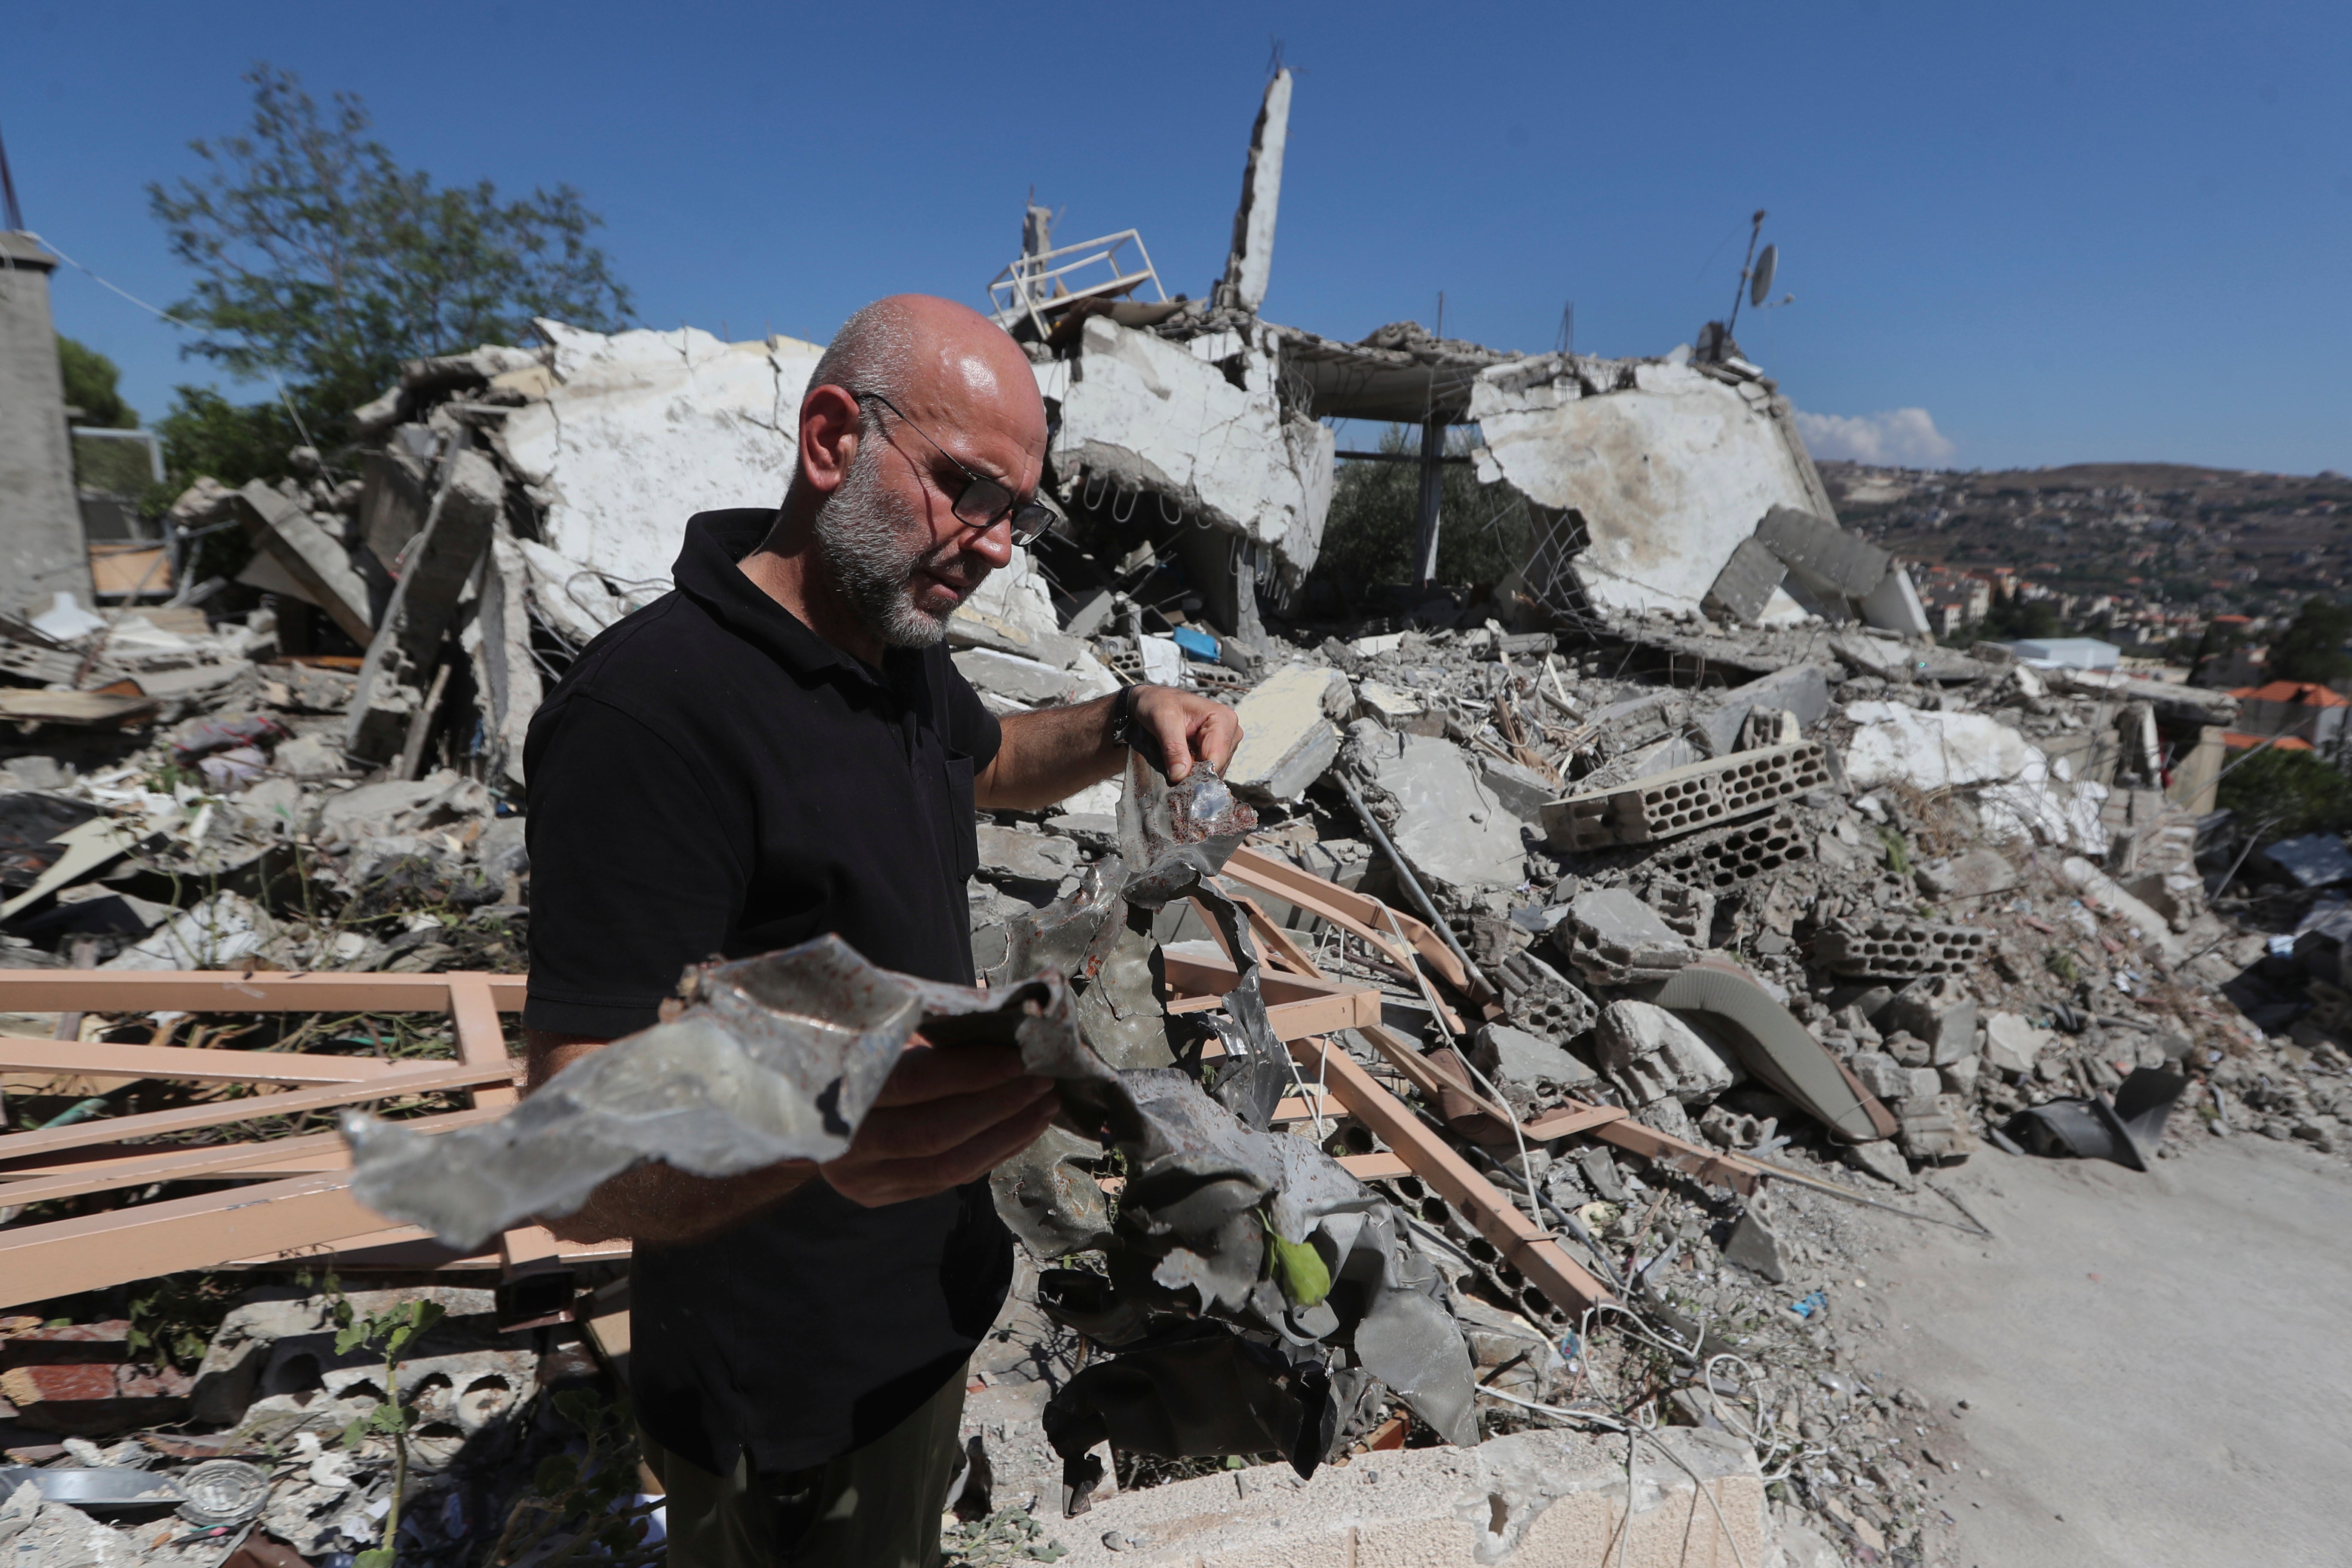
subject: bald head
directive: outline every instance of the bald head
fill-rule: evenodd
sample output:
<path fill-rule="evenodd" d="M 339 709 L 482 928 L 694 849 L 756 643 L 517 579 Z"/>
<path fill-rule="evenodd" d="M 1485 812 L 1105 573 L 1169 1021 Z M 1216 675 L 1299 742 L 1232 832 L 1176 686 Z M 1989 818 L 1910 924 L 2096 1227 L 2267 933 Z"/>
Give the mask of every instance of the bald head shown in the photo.
<path fill-rule="evenodd" d="M 955 301 L 928 295 L 902 294 L 879 300 L 851 315 L 831 342 L 811 377 L 810 386 L 830 384 L 879 393 L 914 417 L 950 418 L 982 410 L 1005 415 L 1033 414 L 1042 440 L 1045 413 L 1029 364 L 1019 346 L 991 320 Z"/>
<path fill-rule="evenodd" d="M 871 659 L 885 647 L 922 647 L 940 640 L 949 614 L 1012 555 L 1011 511 L 1034 494 L 1042 479 L 1048 429 L 1034 375 L 1024 353 L 1000 327 L 966 306 L 926 295 L 899 295 L 877 301 L 851 316 L 822 356 L 802 400 L 796 470 L 774 534 L 745 569 L 829 639 Z M 992 481 L 1013 504 L 966 522 L 954 510 L 978 479 Z"/>

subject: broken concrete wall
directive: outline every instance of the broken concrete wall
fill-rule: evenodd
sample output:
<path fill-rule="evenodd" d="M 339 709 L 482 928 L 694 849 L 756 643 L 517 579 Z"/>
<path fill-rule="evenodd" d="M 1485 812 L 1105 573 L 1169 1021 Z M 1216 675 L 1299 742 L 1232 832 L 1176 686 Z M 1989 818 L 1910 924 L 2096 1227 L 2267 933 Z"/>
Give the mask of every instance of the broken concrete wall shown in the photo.
<path fill-rule="evenodd" d="M 46 611 L 58 593 L 71 593 L 86 607 L 93 602 L 91 576 L 77 500 L 57 339 L 50 313 L 48 275 L 58 260 L 27 234 L 0 231 L 0 612 L 15 615 Z"/>
<path fill-rule="evenodd" d="M 532 398 L 507 419 L 499 444 L 545 500 L 544 543 L 625 584 L 656 583 L 667 589 L 688 516 L 704 510 L 780 505 L 794 467 L 798 404 L 823 348 L 787 337 L 731 344 L 695 329 L 600 334 L 542 320 L 539 327 L 552 344 L 548 366 L 502 374 L 493 387 Z"/>
<path fill-rule="evenodd" d="M 1475 455 L 1482 483 L 1507 482 L 1540 508 L 1581 518 L 1583 544 L 1563 565 L 1586 602 L 1603 613 L 1696 612 L 1741 543 L 1776 506 L 1829 518 L 1834 511 L 1794 426 L 1792 406 L 1759 381 L 1666 360 L 1616 361 L 1553 353 L 1482 371 L 1471 392 L 1470 415 L 1480 426 L 1484 444 Z"/>
<path fill-rule="evenodd" d="M 1336 439 L 1330 429 L 1286 409 L 1275 391 L 1272 342 L 1244 342 L 1233 333 L 1240 383 L 1186 346 L 1096 316 L 1086 321 L 1077 357 L 1038 366 L 1041 393 L 1061 405 L 1053 453 L 1055 472 L 1067 482 L 1083 471 L 1127 489 L 1140 489 L 1160 500 L 1165 516 L 1180 510 L 1188 521 L 1272 549 L 1282 568 L 1302 577 L 1317 558 L 1332 491 Z"/>
<path fill-rule="evenodd" d="M 381 762 L 399 754 L 439 659 L 440 643 L 456 618 L 459 602 L 503 513 L 504 479 L 494 462 L 478 450 L 455 452 L 443 468 L 440 487 L 422 530 L 402 548 L 403 567 L 368 649 L 349 715 L 345 749 L 360 758 Z"/>
<path fill-rule="evenodd" d="M 1241 199 L 1235 213 L 1233 239 L 1225 273 L 1214 294 L 1214 303 L 1254 312 L 1262 305 L 1269 282 L 1293 82 L 1291 71 L 1277 68 L 1266 88 L 1261 110 L 1254 126 Z"/>

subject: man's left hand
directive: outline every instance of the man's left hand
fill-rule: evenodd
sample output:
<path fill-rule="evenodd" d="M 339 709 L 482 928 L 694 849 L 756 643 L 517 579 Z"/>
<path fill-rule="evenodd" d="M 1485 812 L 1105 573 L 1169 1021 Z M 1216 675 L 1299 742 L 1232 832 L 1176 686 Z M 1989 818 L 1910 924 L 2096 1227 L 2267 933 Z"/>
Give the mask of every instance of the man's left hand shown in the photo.
<path fill-rule="evenodd" d="M 1242 728 L 1233 710 L 1213 700 L 1181 689 L 1149 685 L 1139 689 L 1134 712 L 1135 725 L 1151 735 L 1158 746 L 1170 782 L 1181 782 L 1189 775 L 1196 761 L 1204 761 L 1222 774 L 1242 738 Z"/>

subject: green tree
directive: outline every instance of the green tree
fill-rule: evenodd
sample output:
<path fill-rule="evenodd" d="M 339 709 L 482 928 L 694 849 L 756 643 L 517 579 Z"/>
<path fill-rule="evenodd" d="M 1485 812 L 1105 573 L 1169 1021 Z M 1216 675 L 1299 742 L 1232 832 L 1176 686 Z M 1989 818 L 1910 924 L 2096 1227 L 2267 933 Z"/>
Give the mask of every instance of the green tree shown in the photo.
<path fill-rule="evenodd" d="M 66 403 L 78 411 L 74 421 L 84 426 L 110 428 L 137 428 L 139 422 L 138 413 L 124 403 L 118 391 L 119 369 L 110 358 L 61 333 L 57 341 Z"/>
<path fill-rule="evenodd" d="M 2311 752 L 2273 747 L 2229 764 L 2217 791 L 2217 805 L 2236 814 L 2238 820 L 2267 843 L 2313 833 L 2341 833 L 2352 828 L 2352 780 Z"/>
<path fill-rule="evenodd" d="M 404 170 L 370 132 L 372 121 L 358 96 L 339 92 L 325 117 L 294 75 L 260 62 L 247 74 L 255 106 L 248 133 L 191 143 L 207 170 L 203 178 L 148 186 L 152 212 L 166 229 L 173 254 L 198 274 L 192 294 L 173 310 L 199 333 L 184 350 L 246 379 L 277 380 L 323 440 L 313 413 L 339 415 L 373 397 L 390 383 L 401 360 L 521 339 L 534 316 L 548 315 L 595 330 L 614 330 L 631 315 L 630 297 L 588 235 L 602 223 L 569 184 L 505 201 L 489 182 L 443 189 L 424 171 Z"/>
<path fill-rule="evenodd" d="M 1409 584 L 1418 518 L 1420 468 L 1412 461 L 1341 460 L 1321 547 L 1312 577 L 1337 585 L 1350 601 L 1360 601 L 1372 585 Z M 1436 581 L 1460 586 L 1495 584 L 1520 564 L 1528 544 L 1528 520 L 1521 505 L 1478 483 L 1471 465 L 1451 462 L 1441 468 L 1440 528 Z M 1392 425 L 1382 433 L 1379 449 L 1385 453 L 1418 455 L 1419 431 Z M 1448 454 L 1465 457 L 1472 443 L 1467 430 L 1455 429 L 1448 434 Z"/>
<path fill-rule="evenodd" d="M 2267 658 L 2268 672 L 2273 679 L 2326 684 L 2352 675 L 2352 655 L 2346 654 L 2345 644 L 2352 636 L 2352 608 L 2315 597 L 2306 601 L 2287 630 L 2271 643 Z"/>

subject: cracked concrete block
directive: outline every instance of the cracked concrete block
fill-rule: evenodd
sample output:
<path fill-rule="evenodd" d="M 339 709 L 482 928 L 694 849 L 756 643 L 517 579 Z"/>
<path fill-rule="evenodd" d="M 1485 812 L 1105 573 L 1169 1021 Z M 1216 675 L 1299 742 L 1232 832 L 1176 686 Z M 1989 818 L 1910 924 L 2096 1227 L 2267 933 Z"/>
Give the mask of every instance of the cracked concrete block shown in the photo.
<path fill-rule="evenodd" d="M 1831 518 L 1787 506 L 1774 506 L 1758 522 L 1754 536 L 1803 581 L 1859 601 L 1880 588 L 1893 562 L 1888 552 L 1838 526 Z"/>
<path fill-rule="evenodd" d="M 1788 1275 L 1776 1235 L 1752 1206 L 1744 1213 L 1722 1249 L 1723 1261 L 1748 1270 L 1775 1284 L 1787 1282 Z"/>
<path fill-rule="evenodd" d="M 1594 1072 L 1565 1049 L 1529 1032 L 1504 1024 L 1489 1023 L 1480 1026 L 1474 1038 L 1471 1058 L 1480 1069 L 1499 1085 L 1517 1085 L 1532 1088 L 1544 1082 L 1568 1089 L 1597 1080 Z"/>
<path fill-rule="evenodd" d="M 1553 942 L 1570 963 L 1596 984 L 1621 985 L 1664 978 L 1697 959 L 1697 952 L 1634 894 L 1622 888 L 1582 891 L 1570 902 L 1569 917 L 1553 929 Z"/>
<path fill-rule="evenodd" d="M 1867 626 L 1895 631 L 1907 637 L 1926 637 L 1931 629 L 1926 609 L 1906 570 L 1900 563 L 1892 563 L 1877 586 L 1860 599 L 1862 618 Z"/>
<path fill-rule="evenodd" d="M 1623 1439 L 1557 1430 L 1518 1432 L 1465 1447 L 1436 1447 L 1371 1453 L 1301 1481 L 1286 1468 L 1256 1467 L 1120 1493 L 1096 1503 L 1077 1531 L 1064 1528 L 1062 1568 L 1320 1568 L 1330 1565 L 1509 1563 L 1510 1568 L 1577 1568 L 1622 1558 L 1628 1564 L 1768 1564 L 1775 1533 L 1753 1454 L 1725 1434 L 1700 1428 L 1662 1427 L 1655 1437 L 1672 1458 L 1643 1443 L 1637 1453 L 1629 1487 Z"/>
<path fill-rule="evenodd" d="M 1443 719 L 1438 717 L 1433 730 L 1428 721 L 1433 718 L 1416 695 L 1368 679 L 1356 684 L 1358 704 L 1356 716 L 1376 721 L 1383 727 L 1402 733 L 1443 734 Z"/>
<path fill-rule="evenodd" d="M 1244 796 L 1295 802 L 1337 759 L 1341 736 L 1331 718 L 1346 712 L 1353 701 L 1345 676 L 1332 668 L 1299 664 L 1284 668 L 1259 683 L 1234 706 L 1244 734 L 1224 773 L 1228 785 Z"/>
<path fill-rule="evenodd" d="M 1931 711 L 1880 701 L 1848 703 L 1845 715 L 1860 726 L 1843 752 L 1848 779 L 1858 791 L 1893 783 L 1906 783 L 1931 792 L 2029 778 L 2042 756 L 2018 731 L 1984 714 Z"/>
<path fill-rule="evenodd" d="M 473 619 L 459 638 L 461 648 L 471 658 L 480 705 L 484 759 L 493 776 L 502 776 L 519 790 L 524 784 L 523 760 L 530 721 L 544 696 L 539 664 L 530 648 L 531 629 L 526 604 L 530 573 L 517 542 L 501 529 L 495 532 Z"/>
<path fill-rule="evenodd" d="M 440 656 L 440 646 L 457 614 L 458 602 L 503 512 L 504 479 L 497 466 L 483 453 L 467 449 L 455 454 L 444 468 L 424 527 L 405 546 L 403 567 L 367 649 L 346 721 L 344 746 L 354 755 L 379 763 L 398 756 Z M 531 708 L 538 696 L 534 666 Z"/>
<path fill-rule="evenodd" d="M 1916 1184 L 1903 1152 L 1892 1139 L 1848 1144 L 1841 1147 L 1840 1155 L 1845 1163 L 1906 1191 L 1915 1190 Z"/>
<path fill-rule="evenodd" d="M 1979 846 L 1950 858 L 1920 868 L 1914 878 L 1922 892 L 1936 899 L 1979 898 L 2017 886 L 2021 879 L 2014 865 L 1996 849 Z"/>
<path fill-rule="evenodd" d="M 374 637 L 366 583 L 351 564 L 347 551 L 293 501 L 268 484 L 255 479 L 235 493 L 246 530 L 257 546 L 357 644 L 368 646 Z"/>
<path fill-rule="evenodd" d="M 1876 1051 L 1862 1051 L 1848 1058 L 1848 1065 L 1856 1079 L 1874 1097 L 1890 1104 L 1900 1101 L 1914 1091 L 1909 1069 L 1903 1067 L 1892 1057 Z"/>
<path fill-rule="evenodd" d="M 1065 878 L 1076 872 L 1080 859 L 1078 847 L 1068 839 L 991 825 L 979 826 L 980 877 L 1016 891 L 1039 891 L 1050 896 Z"/>
<path fill-rule="evenodd" d="M 1526 878 L 1521 823 L 1482 782 L 1465 753 L 1444 740 L 1391 733 L 1369 720 L 1358 720 L 1349 727 L 1349 752 L 1366 783 L 1395 803 L 1398 814 L 1388 834 L 1418 878 L 1449 890 L 1516 889 Z"/>
<path fill-rule="evenodd" d="M 1037 659 L 977 647 L 958 649 L 950 656 L 958 669 L 976 689 L 1032 706 L 1055 706 L 1074 700 L 1077 684 L 1071 672 Z"/>
<path fill-rule="evenodd" d="M 1825 672 L 1819 665 L 1798 664 L 1764 675 L 1724 693 L 1717 706 L 1695 721 L 1714 755 L 1723 756 L 1738 749 L 1741 730 L 1750 711 L 1770 709 L 1793 714 L 1801 729 L 1809 730 L 1819 723 L 1828 711 L 1831 698 Z"/>
<path fill-rule="evenodd" d="M 1635 1105 L 1648 1105 L 1669 1097 L 1685 1105 L 1717 1096 L 1744 1077 L 1729 1059 L 1673 1013 L 1646 1002 L 1616 1001 L 1602 1010 L 1596 1036 L 1603 1066 Z"/>
<path fill-rule="evenodd" d="M 2085 902 L 2122 917 L 2137 930 L 2142 939 L 2177 963 L 2185 951 L 2179 937 L 2171 931 L 2169 922 L 2092 863 L 2079 857 L 2068 857 L 2061 863 L 2061 877 Z"/>
<path fill-rule="evenodd" d="M 1543 806 L 1561 797 L 1561 786 L 1552 779 L 1521 763 L 1480 753 L 1475 760 L 1483 780 L 1510 813 L 1528 823 L 1539 823 Z"/>
<path fill-rule="evenodd" d="M 2056 1037 L 2015 1013 L 2002 1012 L 1991 1014 L 1984 1024 L 1984 1042 L 1980 1053 L 1986 1065 L 2013 1082 L 2032 1074 L 2042 1052 L 2053 1043 Z"/>
<path fill-rule="evenodd" d="M 1702 602 L 1707 612 L 1752 624 L 1760 616 L 1787 574 L 1787 566 L 1766 544 L 1753 537 L 1740 542 Z"/>
<path fill-rule="evenodd" d="M 1931 1067 L 1943 1068 L 1974 1052 L 1978 1016 L 1977 1003 L 1958 980 L 1947 974 L 1916 981 L 1895 994 L 1874 1022 L 1883 1030 L 1905 1030 L 1927 1046 Z"/>

